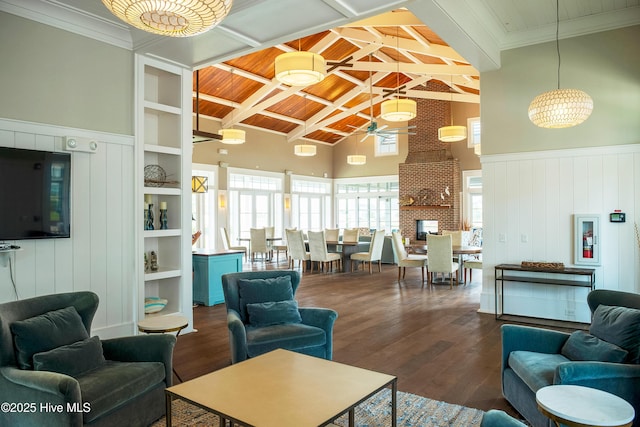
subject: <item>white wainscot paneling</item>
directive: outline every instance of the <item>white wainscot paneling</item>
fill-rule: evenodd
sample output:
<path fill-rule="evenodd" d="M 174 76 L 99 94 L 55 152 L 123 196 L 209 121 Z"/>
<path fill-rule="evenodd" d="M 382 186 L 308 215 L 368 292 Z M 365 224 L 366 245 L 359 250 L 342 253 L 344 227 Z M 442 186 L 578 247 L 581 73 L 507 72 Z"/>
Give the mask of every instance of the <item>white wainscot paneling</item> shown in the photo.
<path fill-rule="evenodd" d="M 602 265 L 596 268 L 596 288 L 615 289 L 630 292 L 640 293 L 640 252 L 634 234 L 634 221 L 640 225 L 640 144 L 499 155 L 482 157 L 484 213 L 483 272 L 483 289 L 480 312 L 494 313 L 494 266 L 503 263 L 519 264 L 523 260 L 561 262 L 568 266 L 574 266 L 573 241 L 573 213 L 599 214 L 601 218 Z M 509 313 L 538 317 L 585 322 L 589 322 L 590 316 L 586 300 L 587 288 L 522 284 L 509 284 L 505 299 L 505 305 Z M 608 215 L 618 208 L 627 214 L 627 222 L 623 224 L 610 224 Z"/>
<path fill-rule="evenodd" d="M 0 119 L 0 146 L 57 151 L 63 151 L 63 137 L 69 135 L 98 140 L 98 148 L 95 153 L 72 152 L 71 209 L 71 239 L 22 240 L 13 242 L 23 249 L 10 255 L 11 264 L 0 268 L 0 303 L 47 294 L 84 290 L 91 290 L 99 296 L 100 304 L 93 322 L 93 333 L 105 338 L 134 334 L 135 329 L 134 314 L 136 291 L 133 256 L 135 240 L 133 228 L 133 196 L 134 156 L 133 137 L 17 121 Z"/>

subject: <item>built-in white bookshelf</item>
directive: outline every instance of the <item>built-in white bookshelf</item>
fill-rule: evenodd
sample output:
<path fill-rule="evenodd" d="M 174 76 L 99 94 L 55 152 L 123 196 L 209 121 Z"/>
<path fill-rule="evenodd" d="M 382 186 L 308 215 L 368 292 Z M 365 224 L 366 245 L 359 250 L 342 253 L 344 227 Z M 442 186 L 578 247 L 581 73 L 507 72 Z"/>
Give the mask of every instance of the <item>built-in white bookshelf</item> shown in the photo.
<path fill-rule="evenodd" d="M 141 55 L 136 55 L 136 190 L 135 194 L 136 224 L 136 267 L 138 283 L 137 319 L 141 320 L 147 316 L 182 315 L 189 319 L 188 331 L 193 329 L 192 314 L 191 191 L 190 183 L 192 150 L 191 144 L 192 88 L 192 73 L 189 69 Z M 160 312 L 144 315 L 144 301 L 146 297 L 159 297 L 168 300 L 167 306 Z M 148 181 L 149 174 L 144 171 L 149 167 L 164 172 L 164 178 L 157 182 Z M 157 269 L 153 271 L 145 267 L 145 253 L 149 259 L 152 251 L 157 254 Z M 153 230 L 145 227 L 147 203 L 153 204 Z M 167 209 L 167 229 L 161 229 L 160 212 L 161 203 Z"/>

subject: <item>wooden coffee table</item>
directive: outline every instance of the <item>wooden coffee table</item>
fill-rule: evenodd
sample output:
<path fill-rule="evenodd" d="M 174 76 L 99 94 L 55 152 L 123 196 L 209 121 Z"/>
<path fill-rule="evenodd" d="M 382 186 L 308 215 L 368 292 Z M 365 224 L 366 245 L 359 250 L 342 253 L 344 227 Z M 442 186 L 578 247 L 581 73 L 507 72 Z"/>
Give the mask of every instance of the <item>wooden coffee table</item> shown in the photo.
<path fill-rule="evenodd" d="M 284 427 L 325 426 L 343 414 L 349 412 L 349 425 L 354 427 L 354 407 L 384 388 L 391 386 L 392 427 L 397 425 L 397 377 L 293 352 L 279 349 L 166 389 L 167 426 L 171 427 L 171 405 L 173 398 L 178 398 L 218 415 L 221 419 L 220 426 L 227 420 L 244 426 L 269 427 Z"/>
<path fill-rule="evenodd" d="M 553 385 L 539 389 L 536 394 L 536 399 L 540 412 L 554 421 L 558 426 L 563 425 L 571 427 L 590 427 L 594 426 L 607 427 L 628 427 L 632 425 L 635 413 L 633 406 L 620 397 L 604 391 L 588 387 L 572 385 Z"/>

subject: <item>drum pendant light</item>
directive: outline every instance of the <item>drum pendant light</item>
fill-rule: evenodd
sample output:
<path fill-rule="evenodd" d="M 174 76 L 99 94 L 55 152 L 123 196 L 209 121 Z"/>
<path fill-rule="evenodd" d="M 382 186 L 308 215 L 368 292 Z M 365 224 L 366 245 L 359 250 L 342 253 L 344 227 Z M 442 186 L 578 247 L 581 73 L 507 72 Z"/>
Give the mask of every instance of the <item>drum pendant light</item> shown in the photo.
<path fill-rule="evenodd" d="M 308 157 L 316 155 L 316 146 L 311 144 L 298 144 L 294 146 L 294 154 L 297 156 Z M 304 95 L 304 132 L 303 139 L 307 132 L 306 130 L 307 110 L 307 106 L 306 95 Z"/>
<path fill-rule="evenodd" d="M 275 60 L 275 78 L 282 83 L 296 87 L 303 87 L 318 83 L 322 81 L 326 74 L 326 67 L 324 58 L 320 55 L 315 53 L 300 50 L 300 40 L 298 40 L 299 46 L 298 51 L 288 52 L 278 55 Z"/>
<path fill-rule="evenodd" d="M 467 130 L 465 126 L 454 126 L 453 123 L 453 107 L 452 109 L 453 95 L 451 89 L 453 85 L 453 78 L 451 75 L 451 83 L 450 88 L 451 99 L 449 105 L 450 113 L 451 125 L 442 127 L 438 129 L 438 139 L 443 142 L 457 142 L 462 140 L 467 137 Z"/>
<path fill-rule="evenodd" d="M 396 50 L 398 57 L 396 62 L 397 66 L 396 77 L 397 77 L 396 94 L 397 98 L 384 101 L 381 105 L 381 117 L 385 120 L 395 122 L 412 120 L 417 114 L 417 106 L 416 101 L 409 99 L 400 99 L 399 64 L 400 64 L 399 55 L 399 30 L 397 26 L 396 31 Z"/>
<path fill-rule="evenodd" d="M 236 129 L 232 127 L 230 128 L 221 129 L 217 132 L 223 137 L 221 141 L 223 144 L 236 145 L 243 144 L 246 138 L 246 134 L 244 130 Z M 231 73 L 231 85 L 232 97 L 234 97 L 234 81 L 233 74 L 234 70 L 232 68 Z M 233 125 L 233 113 L 236 105 L 232 105 L 231 118 L 231 122 Z"/>

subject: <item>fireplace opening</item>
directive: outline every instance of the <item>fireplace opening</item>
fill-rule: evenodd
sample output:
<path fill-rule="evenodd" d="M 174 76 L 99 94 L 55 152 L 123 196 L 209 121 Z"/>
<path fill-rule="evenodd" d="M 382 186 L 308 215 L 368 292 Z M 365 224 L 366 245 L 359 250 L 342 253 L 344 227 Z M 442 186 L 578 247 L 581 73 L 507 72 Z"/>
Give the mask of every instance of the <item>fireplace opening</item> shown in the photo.
<path fill-rule="evenodd" d="M 416 222 L 416 240 L 426 240 L 427 234 L 438 234 L 438 221 L 434 220 L 418 219 Z"/>

